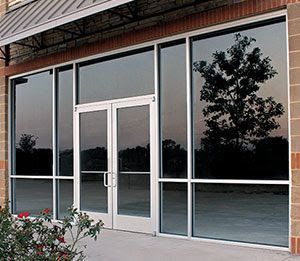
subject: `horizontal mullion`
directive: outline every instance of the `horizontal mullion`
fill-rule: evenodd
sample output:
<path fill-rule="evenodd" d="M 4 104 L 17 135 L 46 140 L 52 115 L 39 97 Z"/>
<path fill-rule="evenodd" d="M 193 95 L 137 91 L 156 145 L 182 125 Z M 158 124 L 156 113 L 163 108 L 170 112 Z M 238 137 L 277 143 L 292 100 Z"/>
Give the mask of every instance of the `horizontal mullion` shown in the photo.
<path fill-rule="evenodd" d="M 75 178 L 72 176 L 36 176 L 30 175 L 32 176 L 26 175 L 11 175 L 10 178 L 17 179 L 50 179 L 48 180 L 55 179 L 59 179 L 72 180 Z"/>
<path fill-rule="evenodd" d="M 22 179 L 53 179 L 54 177 L 53 175 L 49 176 L 45 176 L 31 175 L 11 175 L 10 178 L 19 179 L 17 178 Z"/>
<path fill-rule="evenodd" d="M 103 174 L 107 172 L 108 171 L 81 171 L 82 174 Z"/>
<path fill-rule="evenodd" d="M 222 184 L 247 184 L 270 185 L 288 185 L 291 183 L 287 180 L 247 180 L 229 179 L 192 179 L 191 182 L 194 183 L 203 183 Z"/>
<path fill-rule="evenodd" d="M 117 173 L 122 174 L 131 174 L 136 175 L 143 174 L 147 174 L 147 175 L 151 173 L 149 170 L 149 172 L 145 172 L 131 171 L 120 171 Z"/>
<path fill-rule="evenodd" d="M 181 178 L 159 178 L 158 181 L 161 182 L 166 182 L 181 183 L 187 183 L 188 181 L 189 180 L 185 178 L 179 179 Z"/>

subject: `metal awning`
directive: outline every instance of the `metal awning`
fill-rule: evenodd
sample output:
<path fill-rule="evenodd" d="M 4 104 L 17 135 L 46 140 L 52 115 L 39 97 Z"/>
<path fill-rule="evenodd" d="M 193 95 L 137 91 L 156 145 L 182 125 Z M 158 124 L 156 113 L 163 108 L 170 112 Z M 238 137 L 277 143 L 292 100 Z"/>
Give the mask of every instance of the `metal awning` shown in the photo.
<path fill-rule="evenodd" d="M 126 3 L 132 2 L 134 0 L 54 0 L 36 0 L 9 12 L 0 18 L 0 46 L 4 46 L 17 41 L 36 34 L 82 18 Z"/>

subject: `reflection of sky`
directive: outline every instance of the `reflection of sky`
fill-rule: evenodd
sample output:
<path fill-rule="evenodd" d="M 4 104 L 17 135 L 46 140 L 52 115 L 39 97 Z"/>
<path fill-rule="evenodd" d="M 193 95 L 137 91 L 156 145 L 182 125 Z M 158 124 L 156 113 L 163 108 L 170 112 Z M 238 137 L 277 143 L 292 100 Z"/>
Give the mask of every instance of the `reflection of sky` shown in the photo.
<path fill-rule="evenodd" d="M 154 93 L 154 53 L 152 50 L 145 52 L 131 55 L 98 63 L 91 64 L 80 67 L 80 85 L 79 89 L 80 103 L 84 103 L 108 100 L 119 98 L 129 97 L 150 94 Z"/>
<path fill-rule="evenodd" d="M 80 76 L 83 99 L 100 100 L 154 93 L 153 50 L 140 54 L 136 54 L 131 57 L 117 59 L 112 61 L 82 67 Z M 38 137 L 37 147 L 52 147 L 52 73 L 45 72 L 27 77 L 29 83 L 19 84 L 16 89 L 16 117 L 17 141 L 21 133 L 32 134 Z M 185 52 L 184 45 L 180 45 L 162 49 L 161 57 L 162 73 L 162 93 L 166 107 L 162 107 L 164 113 L 163 132 L 163 139 L 172 139 L 186 148 L 186 105 Z M 285 107 L 285 113 L 279 120 L 282 129 L 273 131 L 271 135 L 279 135 L 287 137 L 287 89 L 285 23 L 280 23 L 241 32 L 245 35 L 250 36 L 258 40 L 254 45 L 260 47 L 264 55 L 270 57 L 273 65 L 278 73 L 273 79 L 268 81 L 259 92 L 262 97 L 272 96 Z M 61 149 L 69 148 L 72 143 L 72 96 L 71 92 L 72 80 L 72 72 L 63 72 L 60 80 L 60 119 L 61 131 L 59 143 Z M 204 60 L 211 61 L 211 54 L 216 51 L 225 50 L 233 44 L 234 40 L 233 34 L 220 36 L 194 42 L 193 47 L 193 61 Z M 201 114 L 202 109 L 199 105 L 199 89 L 203 83 L 198 73 L 194 73 L 194 78 L 197 89 L 194 95 L 197 102 L 195 117 L 198 121 L 195 132 L 197 141 L 204 131 L 204 124 L 199 129 L 199 121 L 203 121 Z M 129 139 L 136 138 L 139 125 L 139 113 L 132 113 L 130 117 L 126 115 L 127 121 L 134 120 L 124 131 L 128 137 L 126 144 L 130 145 Z M 93 145 L 95 137 L 102 133 L 97 127 L 98 123 L 91 123 L 89 136 L 87 144 Z M 103 144 L 103 139 L 98 141 Z"/>
<path fill-rule="evenodd" d="M 59 150 L 71 149 L 73 144 L 73 82 L 72 78 L 73 72 L 72 70 L 65 71 L 59 72 L 59 80 L 58 84 L 59 88 L 58 95 L 58 118 L 59 134 L 58 136 Z"/>
<path fill-rule="evenodd" d="M 27 83 L 17 85 L 16 88 L 16 142 L 18 142 L 21 134 L 30 134 L 38 137 L 36 145 L 37 148 L 52 148 L 52 75 L 49 71 L 23 78 L 28 79 Z"/>
<path fill-rule="evenodd" d="M 161 49 L 161 88 L 162 132 L 162 140 L 171 139 L 186 149 L 187 144 L 186 119 L 187 112 L 186 107 L 187 107 L 186 90 L 186 74 L 185 51 L 185 44 L 182 44 L 164 48 Z"/>
<path fill-rule="evenodd" d="M 281 126 L 281 128 L 272 132 L 272 136 L 282 136 L 287 138 L 288 132 L 288 123 L 287 119 L 288 115 L 287 80 L 287 72 L 286 47 L 285 22 L 275 24 L 261 27 L 254 29 L 242 31 L 241 34 L 257 39 L 253 46 L 259 47 L 264 57 L 268 56 L 272 59 L 271 63 L 278 73 L 275 77 L 264 84 L 258 92 L 258 95 L 262 97 L 267 97 L 271 96 L 274 97 L 276 102 L 282 103 L 285 109 L 285 114 L 278 119 Z M 217 51 L 224 51 L 234 43 L 234 34 L 229 34 L 193 42 L 193 61 L 205 60 L 211 63 L 212 59 L 211 54 Z M 195 119 L 196 123 L 195 137 L 196 143 L 203 136 L 204 126 L 204 119 L 201 112 L 203 108 L 198 101 L 200 100 L 200 88 L 203 84 L 203 80 L 198 72 L 194 73 L 194 82 L 197 88 L 194 94 L 196 105 Z"/>

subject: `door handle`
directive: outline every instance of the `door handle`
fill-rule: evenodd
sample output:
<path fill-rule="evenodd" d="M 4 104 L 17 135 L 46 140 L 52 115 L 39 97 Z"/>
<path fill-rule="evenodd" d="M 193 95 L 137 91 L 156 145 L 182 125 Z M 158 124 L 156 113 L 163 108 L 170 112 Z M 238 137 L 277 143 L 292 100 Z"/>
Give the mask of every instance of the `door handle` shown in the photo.
<path fill-rule="evenodd" d="M 104 172 L 103 183 L 103 184 L 105 187 L 109 187 L 108 183 L 107 182 L 107 176 L 108 172 Z"/>

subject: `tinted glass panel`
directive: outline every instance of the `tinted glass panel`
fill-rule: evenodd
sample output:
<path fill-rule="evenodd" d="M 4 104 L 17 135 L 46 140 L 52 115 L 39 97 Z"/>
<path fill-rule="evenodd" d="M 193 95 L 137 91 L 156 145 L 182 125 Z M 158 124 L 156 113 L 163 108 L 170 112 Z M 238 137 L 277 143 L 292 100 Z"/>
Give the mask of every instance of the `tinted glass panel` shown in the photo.
<path fill-rule="evenodd" d="M 289 194 L 287 185 L 247 185 L 225 184 L 194 184 L 194 236 L 226 240 L 230 240 L 282 246 L 288 246 L 288 203 Z"/>
<path fill-rule="evenodd" d="M 57 183 L 57 190 L 58 194 L 57 198 L 58 206 L 58 212 L 57 210 L 58 219 L 62 219 L 65 217 L 64 216 L 68 215 L 68 208 L 70 208 L 73 204 L 73 180 L 58 180 Z"/>
<path fill-rule="evenodd" d="M 115 56 L 80 64 L 79 69 L 79 103 L 83 103 L 107 100 L 150 94 L 154 93 L 154 53 L 152 49 L 144 52 Z"/>
<path fill-rule="evenodd" d="M 59 70 L 58 77 L 58 93 L 57 97 L 58 115 L 58 130 L 59 164 L 59 176 L 69 176 L 73 175 L 73 80 L 72 82 L 73 72 L 72 67 L 67 67 Z"/>
<path fill-rule="evenodd" d="M 15 131 L 16 153 L 16 175 L 52 175 L 52 105 L 53 79 L 51 70 L 41 73 L 20 78 L 14 80 L 15 88 Z"/>
<path fill-rule="evenodd" d="M 160 66 L 161 70 L 160 74 L 161 110 L 161 127 L 162 131 L 161 135 L 162 139 L 161 143 L 162 151 L 162 177 L 182 178 L 186 178 L 187 174 L 187 127 L 187 107 L 186 103 L 187 99 L 186 94 L 186 72 L 185 43 L 163 47 L 161 48 L 160 57 Z"/>
<path fill-rule="evenodd" d="M 118 192 L 118 214 L 138 216 L 150 217 L 150 124 L 149 105 L 145 106 L 141 106 L 118 109 L 117 113 L 118 127 Z"/>
<path fill-rule="evenodd" d="M 182 235 L 187 235 L 187 184 L 183 183 L 167 183 L 163 182 L 165 183 L 161 183 L 161 232 L 166 233 Z"/>
<path fill-rule="evenodd" d="M 95 112 L 84 113 L 80 114 L 80 134 L 81 156 L 81 171 L 107 171 L 107 111 L 99 111 Z"/>
<path fill-rule="evenodd" d="M 80 126 L 81 166 L 81 210 L 107 213 L 107 189 L 104 185 L 104 172 L 108 171 L 107 166 L 107 110 L 99 111 L 80 114 Z"/>
<path fill-rule="evenodd" d="M 13 213 L 18 214 L 22 212 L 29 212 L 31 216 L 35 216 L 40 214 L 44 209 L 48 208 L 52 210 L 53 209 L 52 192 L 52 180 L 44 180 L 22 179 L 14 179 L 13 182 L 14 200 Z"/>
<path fill-rule="evenodd" d="M 195 178 L 265 179 L 288 179 L 288 106 L 287 83 L 287 62 L 285 22 L 273 24 L 226 34 L 204 39 L 195 39 L 192 43 L 193 55 L 194 117 Z"/>
<path fill-rule="evenodd" d="M 103 186 L 104 179 L 103 181 L 104 177 L 103 173 L 97 174 L 86 174 L 82 173 L 81 176 L 81 210 L 84 211 L 89 211 L 96 212 L 107 213 L 108 210 L 107 205 L 107 188 Z"/>

